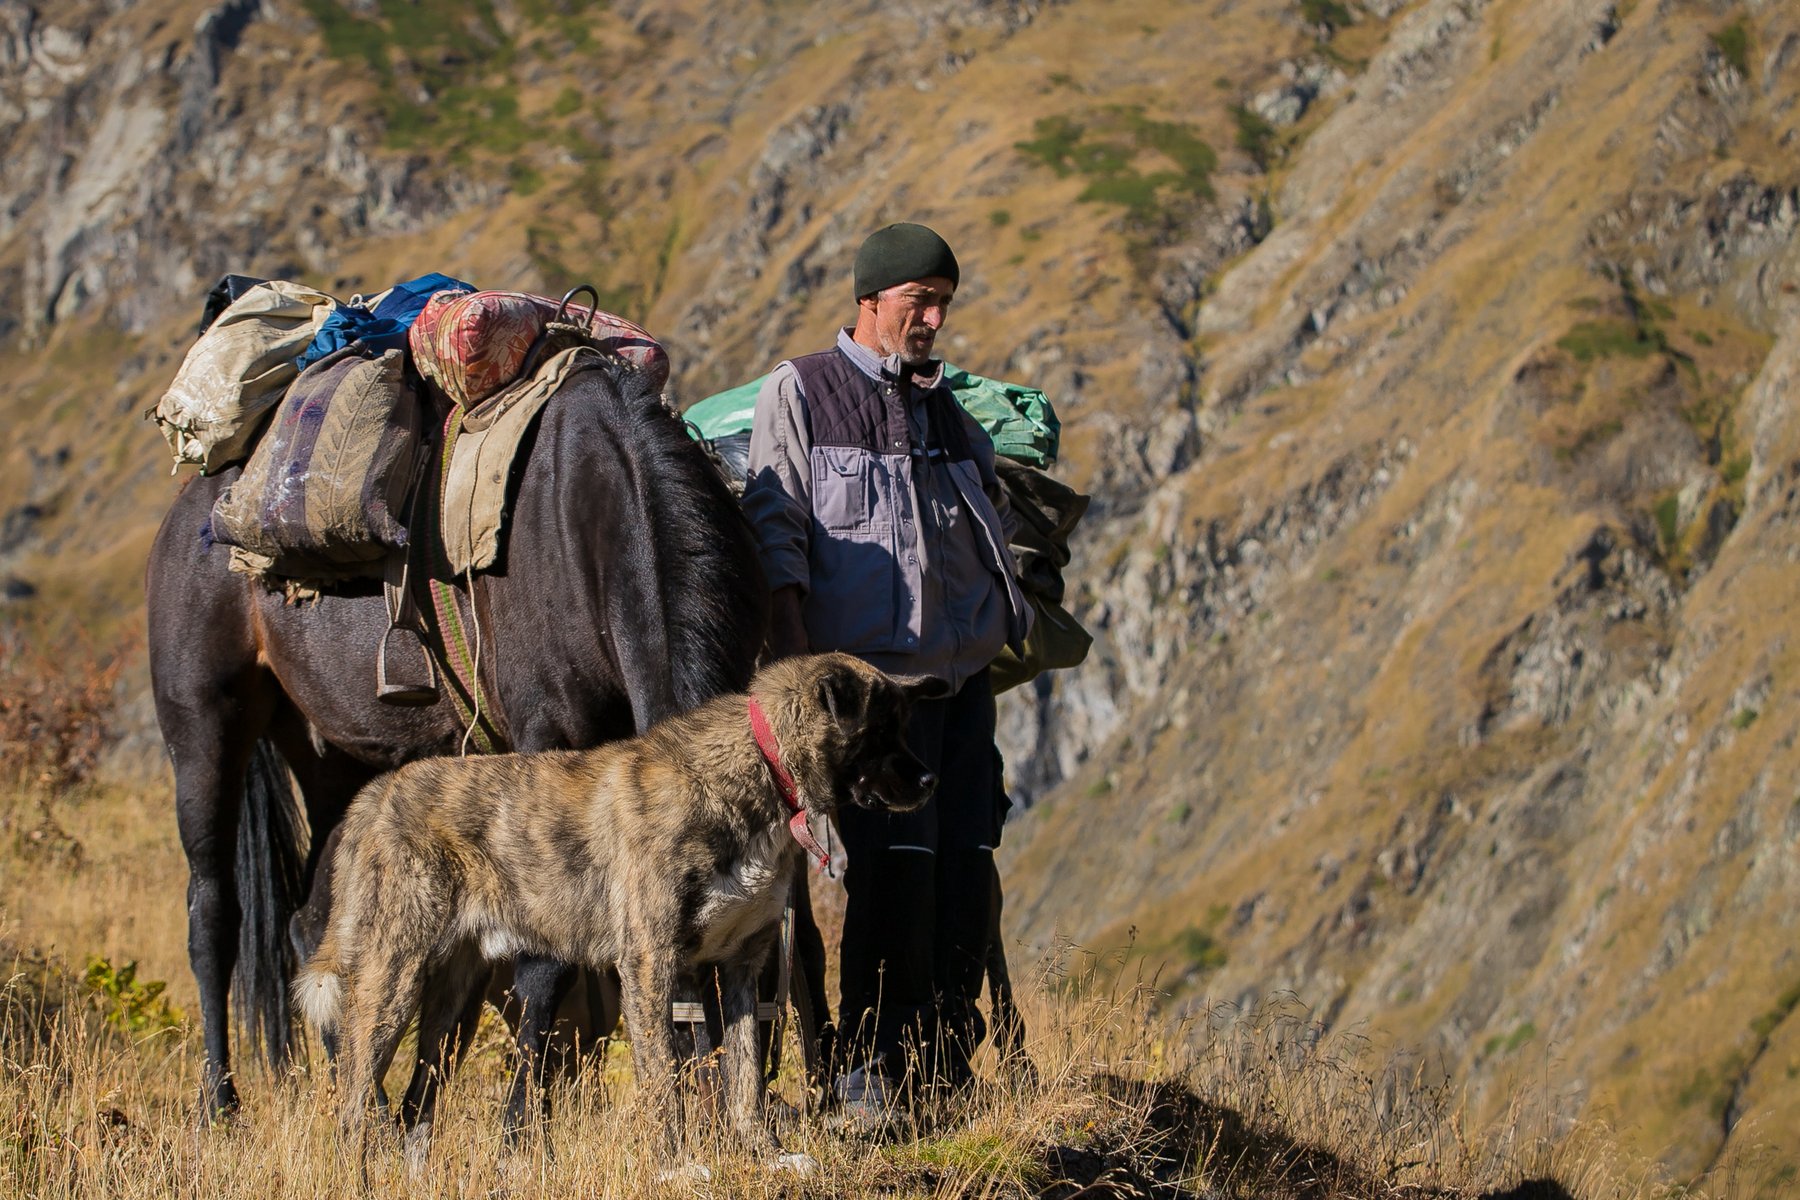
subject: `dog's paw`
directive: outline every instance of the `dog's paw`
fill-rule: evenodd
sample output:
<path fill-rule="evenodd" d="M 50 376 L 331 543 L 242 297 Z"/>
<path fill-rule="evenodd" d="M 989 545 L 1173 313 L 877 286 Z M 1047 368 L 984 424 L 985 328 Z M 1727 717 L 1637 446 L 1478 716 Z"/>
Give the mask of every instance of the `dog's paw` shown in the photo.
<path fill-rule="evenodd" d="M 714 1175 L 709 1167 L 697 1161 L 691 1160 L 684 1164 L 667 1168 L 659 1172 L 656 1178 L 657 1182 L 664 1185 L 684 1183 L 709 1183 Z"/>
<path fill-rule="evenodd" d="M 766 1161 L 765 1168 L 772 1172 L 789 1172 L 801 1177 L 810 1177 L 820 1170 L 820 1163 L 812 1155 L 802 1152 L 791 1152 L 783 1151 Z"/>
<path fill-rule="evenodd" d="M 426 1176 L 432 1132 L 431 1122 L 422 1122 L 404 1134 L 402 1149 L 403 1159 L 409 1182 L 416 1184 L 422 1181 Z"/>

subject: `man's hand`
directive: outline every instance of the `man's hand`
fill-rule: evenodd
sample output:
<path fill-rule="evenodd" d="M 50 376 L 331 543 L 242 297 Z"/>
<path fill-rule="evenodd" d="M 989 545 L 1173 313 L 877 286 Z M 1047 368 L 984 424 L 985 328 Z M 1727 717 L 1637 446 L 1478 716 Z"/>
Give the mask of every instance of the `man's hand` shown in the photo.
<path fill-rule="evenodd" d="M 799 586 L 790 584 L 777 589 L 772 594 L 768 645 L 769 659 L 774 660 L 807 653 L 809 645 L 802 614 L 803 593 Z"/>

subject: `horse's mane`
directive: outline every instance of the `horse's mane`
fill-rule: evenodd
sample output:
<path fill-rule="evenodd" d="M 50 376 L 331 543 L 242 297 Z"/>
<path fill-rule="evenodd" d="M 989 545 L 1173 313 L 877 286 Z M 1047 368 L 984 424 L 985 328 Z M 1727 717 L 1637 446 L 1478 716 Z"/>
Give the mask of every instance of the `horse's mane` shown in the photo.
<path fill-rule="evenodd" d="M 580 402 L 591 403 L 605 393 L 617 406 L 616 415 L 641 460 L 642 494 L 661 571 L 675 699 L 684 710 L 723 692 L 745 690 L 753 670 L 763 631 L 762 622 L 746 616 L 761 612 L 767 590 L 749 523 L 717 468 L 677 414 L 664 402 L 652 377 L 619 360 L 610 360 L 569 382 L 578 387 L 582 381 L 605 382 Z"/>

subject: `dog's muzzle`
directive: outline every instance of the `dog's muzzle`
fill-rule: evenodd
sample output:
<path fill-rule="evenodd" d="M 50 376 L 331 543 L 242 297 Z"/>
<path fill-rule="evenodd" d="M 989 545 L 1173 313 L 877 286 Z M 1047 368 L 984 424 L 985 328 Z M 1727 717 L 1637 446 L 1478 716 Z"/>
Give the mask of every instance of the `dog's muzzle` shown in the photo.
<path fill-rule="evenodd" d="M 852 800 L 863 808 L 901 813 L 914 811 L 923 806 L 934 794 L 938 781 L 936 775 L 929 771 L 921 771 L 915 775 L 895 773 L 886 780 L 861 779 L 852 791 Z"/>

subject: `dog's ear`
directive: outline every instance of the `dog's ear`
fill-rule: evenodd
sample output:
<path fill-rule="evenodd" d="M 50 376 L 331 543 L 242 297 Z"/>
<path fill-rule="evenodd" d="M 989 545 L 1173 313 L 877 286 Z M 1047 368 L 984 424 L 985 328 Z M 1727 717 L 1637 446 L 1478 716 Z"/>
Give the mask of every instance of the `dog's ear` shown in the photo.
<path fill-rule="evenodd" d="M 899 688 L 908 701 L 915 702 L 922 699 L 943 698 L 949 694 L 949 688 L 943 681 L 932 676 L 919 674 L 888 676 Z"/>
<path fill-rule="evenodd" d="M 869 679 L 865 674 L 844 666 L 833 666 L 822 674 L 818 682 L 817 698 L 821 707 L 841 729 L 848 732 L 864 721 L 868 703 Z"/>

